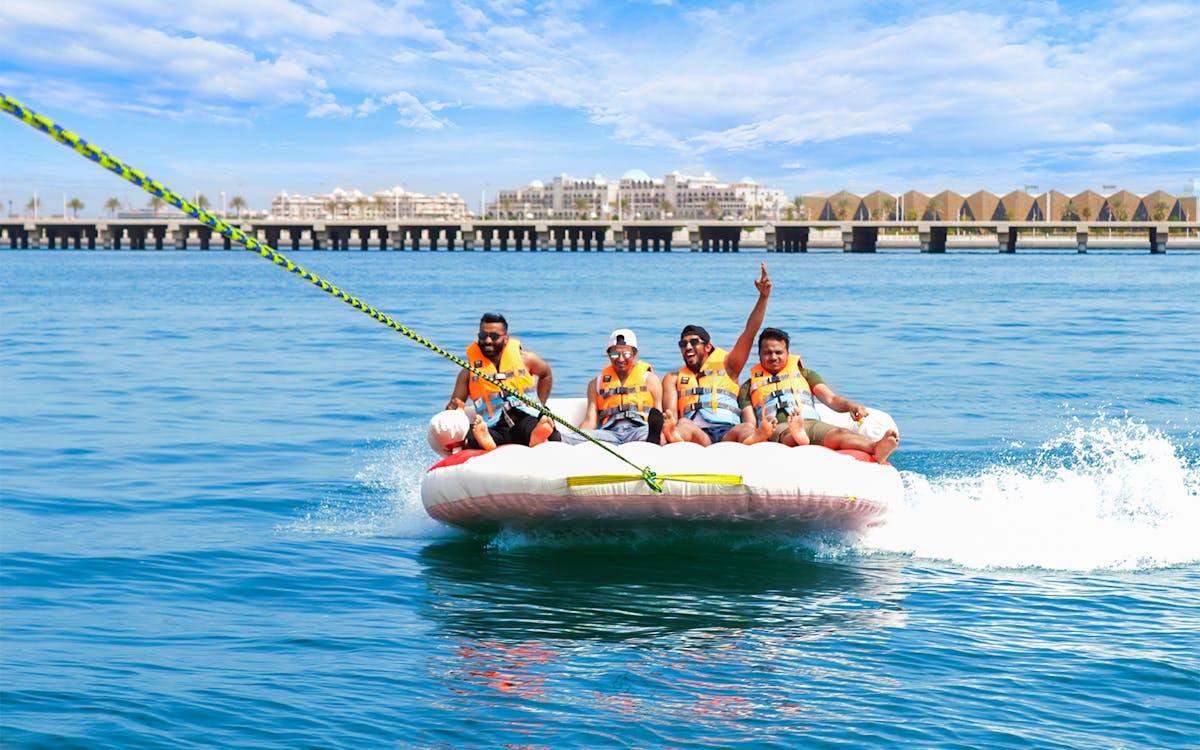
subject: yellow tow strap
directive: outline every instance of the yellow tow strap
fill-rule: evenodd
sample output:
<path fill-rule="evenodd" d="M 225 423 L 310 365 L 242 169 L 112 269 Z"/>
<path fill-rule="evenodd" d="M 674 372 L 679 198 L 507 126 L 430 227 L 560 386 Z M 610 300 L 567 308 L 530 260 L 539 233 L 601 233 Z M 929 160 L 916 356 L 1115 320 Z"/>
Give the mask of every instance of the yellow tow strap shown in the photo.
<path fill-rule="evenodd" d="M 743 484 L 743 475 L 721 474 L 690 473 L 688 474 L 672 474 L 658 475 L 657 479 L 660 483 L 668 481 L 715 485 L 738 485 Z M 590 475 L 567 477 L 566 481 L 569 487 L 591 486 L 636 481 L 645 479 L 642 475 L 602 474 L 604 475 Z"/>

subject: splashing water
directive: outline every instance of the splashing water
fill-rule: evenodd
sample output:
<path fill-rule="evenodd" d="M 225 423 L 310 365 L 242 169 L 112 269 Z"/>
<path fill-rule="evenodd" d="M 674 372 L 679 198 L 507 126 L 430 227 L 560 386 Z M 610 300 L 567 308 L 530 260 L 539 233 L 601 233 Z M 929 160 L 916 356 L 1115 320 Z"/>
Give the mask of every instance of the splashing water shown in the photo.
<path fill-rule="evenodd" d="M 1069 570 L 1158 568 L 1200 561 L 1200 471 L 1192 451 L 1184 451 L 1162 433 L 1129 419 L 1120 420 L 1101 416 L 1086 424 L 1076 420 L 1065 434 L 1042 445 L 1031 460 L 992 466 L 973 474 L 932 478 L 904 471 L 905 505 L 893 511 L 886 526 L 872 531 L 862 543 L 866 549 L 904 553 L 926 558 L 948 560 L 971 568 L 1045 568 Z"/>
<path fill-rule="evenodd" d="M 394 442 L 370 446 L 361 453 L 364 459 L 352 485 L 326 495 L 315 506 L 305 510 L 302 517 L 279 527 L 281 531 L 304 534 L 320 534 L 358 536 L 385 536 L 407 538 L 439 538 L 455 532 L 427 515 L 420 498 L 420 485 L 426 469 L 436 460 L 424 440 L 424 429 L 403 425 L 399 431 L 399 438 Z"/>

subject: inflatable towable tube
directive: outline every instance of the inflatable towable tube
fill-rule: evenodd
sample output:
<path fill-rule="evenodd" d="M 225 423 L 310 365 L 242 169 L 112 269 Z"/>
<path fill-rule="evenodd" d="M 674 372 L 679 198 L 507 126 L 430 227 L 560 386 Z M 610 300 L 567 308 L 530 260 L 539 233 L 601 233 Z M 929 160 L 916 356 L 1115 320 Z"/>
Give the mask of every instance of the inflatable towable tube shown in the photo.
<path fill-rule="evenodd" d="M 686 442 L 661 446 L 638 442 L 613 447 L 636 465 L 651 467 L 662 481 L 663 493 L 655 492 L 631 467 L 595 444 L 545 443 L 534 448 L 509 444 L 488 452 L 469 450 L 453 452 L 428 470 L 421 487 L 422 502 L 430 516 L 463 529 L 486 532 L 502 528 L 603 527 L 660 524 L 759 526 L 785 530 L 856 531 L 882 523 L 890 507 L 902 501 L 903 484 L 895 468 L 858 451 L 834 451 L 818 446 L 790 447 L 775 443 L 719 443 L 706 448 Z M 466 416 L 461 411 L 436 414 L 430 424 L 428 439 L 438 452 L 465 436 Z M 896 428 L 889 415 L 873 409 L 863 425 L 853 426 L 847 415 L 824 411 L 827 420 L 868 434 Z M 585 407 L 585 399 L 551 399 L 550 409 L 577 424 Z"/>

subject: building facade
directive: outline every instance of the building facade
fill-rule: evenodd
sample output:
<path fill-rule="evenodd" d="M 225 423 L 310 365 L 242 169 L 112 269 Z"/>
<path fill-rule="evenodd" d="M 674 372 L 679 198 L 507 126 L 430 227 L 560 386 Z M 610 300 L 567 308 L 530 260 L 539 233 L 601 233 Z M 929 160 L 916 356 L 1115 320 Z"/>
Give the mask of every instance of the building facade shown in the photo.
<path fill-rule="evenodd" d="M 672 172 L 660 179 L 651 177 L 642 170 L 631 170 L 615 181 L 599 175 L 585 179 L 562 175 L 554 177 L 550 184 L 537 180 L 521 188 L 500 190 L 493 202 L 487 204 L 486 214 L 501 219 L 603 219 L 624 218 L 636 220 L 683 219 L 778 219 L 789 202 L 783 190 L 765 187 L 748 177 L 734 183 L 719 183 L 711 173 L 695 176 Z"/>
<path fill-rule="evenodd" d="M 369 196 L 356 189 L 349 191 L 337 188 L 330 193 L 310 196 L 280 192 L 272 201 L 270 215 L 271 219 L 292 219 L 309 221 L 332 220 L 382 220 L 415 218 L 441 220 L 464 220 L 470 215 L 466 202 L 457 193 L 443 193 L 432 195 L 410 192 L 398 186 L 374 192 Z"/>

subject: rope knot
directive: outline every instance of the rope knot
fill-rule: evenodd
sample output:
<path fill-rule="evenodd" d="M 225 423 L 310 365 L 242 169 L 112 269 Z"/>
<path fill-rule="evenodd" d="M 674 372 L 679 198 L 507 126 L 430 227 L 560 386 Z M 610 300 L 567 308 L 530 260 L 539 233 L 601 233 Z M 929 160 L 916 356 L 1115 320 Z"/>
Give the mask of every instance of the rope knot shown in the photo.
<path fill-rule="evenodd" d="M 657 479 L 657 474 L 649 467 L 644 467 L 642 471 L 642 479 L 656 492 L 661 494 L 664 490 L 661 480 Z"/>

